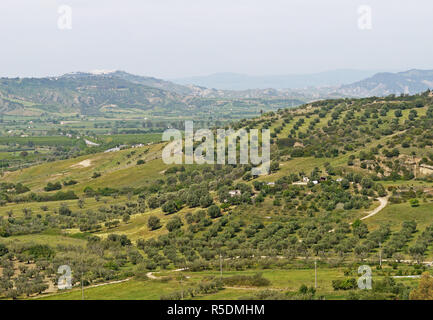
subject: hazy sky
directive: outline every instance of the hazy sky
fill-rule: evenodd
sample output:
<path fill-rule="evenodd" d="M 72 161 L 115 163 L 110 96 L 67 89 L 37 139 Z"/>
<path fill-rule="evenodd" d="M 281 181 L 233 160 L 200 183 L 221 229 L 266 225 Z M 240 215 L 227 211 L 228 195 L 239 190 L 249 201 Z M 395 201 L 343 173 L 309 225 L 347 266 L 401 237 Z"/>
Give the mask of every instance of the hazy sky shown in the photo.
<path fill-rule="evenodd" d="M 209 74 L 219 72 L 231 72 L 261 75 L 270 74 L 309 73 L 341 68 L 399 70 L 414 68 L 433 69 L 433 1 L 425 0 L 202 0 L 0 0 L 0 76 L 34 76 L 57 75 L 73 71 L 87 71 L 97 69 L 118 69 L 138 74 L 167 78 Z M 370 5 L 372 12 L 372 30 L 362 30 L 358 28 L 358 9 L 359 5 Z M 72 30 L 58 29 L 59 5 L 69 5 L 72 9 Z"/>

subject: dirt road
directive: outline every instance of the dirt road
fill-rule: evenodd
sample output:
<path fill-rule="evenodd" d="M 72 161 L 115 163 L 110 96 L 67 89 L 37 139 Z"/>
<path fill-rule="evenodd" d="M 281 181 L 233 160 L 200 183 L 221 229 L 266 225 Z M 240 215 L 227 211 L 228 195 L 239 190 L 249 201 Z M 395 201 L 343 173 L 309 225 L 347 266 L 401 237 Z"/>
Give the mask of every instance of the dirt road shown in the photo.
<path fill-rule="evenodd" d="M 383 209 L 385 208 L 388 203 L 388 196 L 386 197 L 377 198 L 380 203 L 380 205 L 372 211 L 366 216 L 363 217 L 359 220 L 364 220 L 373 216 L 378 213 Z"/>

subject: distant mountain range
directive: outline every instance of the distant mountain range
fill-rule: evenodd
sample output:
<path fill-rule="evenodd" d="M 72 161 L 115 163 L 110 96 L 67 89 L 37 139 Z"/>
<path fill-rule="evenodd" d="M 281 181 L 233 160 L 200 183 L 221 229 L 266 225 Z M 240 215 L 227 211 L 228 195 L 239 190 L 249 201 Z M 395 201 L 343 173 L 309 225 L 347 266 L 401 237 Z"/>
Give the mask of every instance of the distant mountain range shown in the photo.
<path fill-rule="evenodd" d="M 134 75 L 121 71 L 99 72 L 75 72 L 56 77 L 32 78 L 0 78 L 0 114 L 38 116 L 42 114 L 60 116 L 81 114 L 82 115 L 107 116 L 114 118 L 138 117 L 152 116 L 162 118 L 178 118 L 186 116 L 200 118 L 204 117 L 215 119 L 219 117 L 221 113 L 232 113 L 234 118 L 238 119 L 244 116 L 260 115 L 260 109 L 264 111 L 299 105 L 307 101 L 306 97 L 295 93 L 290 94 L 272 89 L 262 90 L 229 91 L 210 89 L 192 85 L 184 86 L 156 78 Z"/>
<path fill-rule="evenodd" d="M 185 85 L 190 84 L 223 90 L 230 90 L 254 91 L 256 95 L 262 90 L 271 88 L 276 90 L 278 94 L 286 96 L 295 95 L 302 96 L 308 99 L 342 97 L 352 97 L 385 96 L 391 94 L 415 94 L 433 88 L 433 70 L 419 70 L 415 69 L 403 72 L 393 73 L 387 72 L 375 73 L 372 71 L 362 71 L 361 70 L 337 70 L 319 73 L 302 75 L 260 76 L 252 76 L 230 73 L 223 73 L 200 77 L 196 77 L 177 79 L 173 79 L 174 82 Z"/>
<path fill-rule="evenodd" d="M 165 106 L 180 103 L 180 98 L 176 93 L 149 86 L 146 86 L 133 82 L 124 79 L 116 73 L 110 74 L 97 74 L 77 72 L 68 74 L 58 77 L 34 78 L 0 78 L 0 112 L 7 113 L 19 109 L 36 110 L 42 110 L 49 113 L 66 113 L 97 114 L 101 108 L 110 108 L 114 107 L 127 108 L 148 108 L 154 106 Z"/>
<path fill-rule="evenodd" d="M 260 89 L 266 89 L 270 88 L 277 89 L 298 89 L 311 87 L 334 86 L 338 86 L 361 80 L 374 75 L 378 71 L 366 70 L 341 69 L 309 74 L 270 75 L 268 76 L 256 76 L 233 73 L 218 73 L 206 76 L 191 77 L 174 79 L 172 81 L 179 84 L 186 85 L 194 85 L 223 90 L 237 90 Z"/>
<path fill-rule="evenodd" d="M 237 112 L 237 116 L 257 114 L 260 110 L 270 110 L 292 106 L 320 99 L 348 97 L 384 96 L 392 94 L 415 94 L 433 88 L 433 70 L 414 70 L 395 73 L 378 73 L 364 79 L 348 84 L 334 85 L 338 82 L 370 73 L 369 71 L 357 72 L 343 70 L 303 76 L 281 76 L 280 80 L 276 77 L 253 78 L 256 84 L 263 80 L 262 85 L 275 83 L 275 88 L 245 88 L 252 84 L 250 76 L 224 74 L 217 79 L 227 86 L 233 85 L 243 89 L 233 90 L 210 88 L 193 84 L 182 84 L 150 77 L 134 75 L 123 71 L 95 72 L 76 72 L 57 77 L 33 78 L 0 78 L 0 114 L 22 114 L 37 115 L 42 113 L 59 115 L 70 114 L 97 115 L 124 115 L 145 114 L 163 117 L 170 116 L 174 118 L 187 115 L 201 116 L 205 114 L 214 117 L 216 112 L 226 111 L 233 113 Z M 305 84 L 305 88 L 280 88 L 285 85 Z"/>

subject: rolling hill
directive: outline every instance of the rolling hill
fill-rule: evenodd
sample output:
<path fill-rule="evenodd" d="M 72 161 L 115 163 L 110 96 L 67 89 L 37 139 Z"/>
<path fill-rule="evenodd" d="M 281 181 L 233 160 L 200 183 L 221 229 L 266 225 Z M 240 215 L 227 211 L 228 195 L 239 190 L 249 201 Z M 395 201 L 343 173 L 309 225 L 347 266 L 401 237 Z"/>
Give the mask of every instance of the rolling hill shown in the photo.
<path fill-rule="evenodd" d="M 0 268 L 9 278 L 0 287 L 0 296 L 11 298 L 40 297 L 43 292 L 51 294 L 48 298 L 61 299 L 58 290 L 48 284 L 55 283 L 57 266 L 67 264 L 78 273 L 74 281 L 78 290 L 82 275 L 88 296 L 94 298 L 178 299 L 185 294 L 184 298 L 313 299 L 358 299 L 362 298 L 405 299 L 416 284 L 417 278 L 388 280 L 392 277 L 419 275 L 433 259 L 433 128 L 433 96 L 430 91 L 418 95 L 325 100 L 310 103 L 294 109 L 283 109 L 233 123 L 232 129 L 271 129 L 271 171 L 268 176 L 253 177 L 250 165 L 166 165 L 161 160 L 162 142 L 105 153 L 101 152 L 55 161 L 48 161 L 26 168 L 4 172 L 0 186 Z M 357 289 L 358 266 L 366 263 L 374 267 L 375 281 L 388 281 L 387 288 L 365 292 Z M 314 285 L 314 260 L 321 275 L 318 290 L 308 293 L 298 288 Z M 64 296 L 72 299 L 79 298 L 74 288 Z M 185 289 L 180 296 L 178 274 Z M 379 267 L 378 254 L 379 250 L 384 263 Z M 225 271 L 221 276 L 221 263 Z"/>
<path fill-rule="evenodd" d="M 176 93 L 132 82 L 113 75 L 97 75 L 86 73 L 72 73 L 60 77 L 11 79 L 5 78 L 0 79 L 0 94 L 3 102 L 0 111 L 5 112 L 20 106 L 24 109 L 30 105 L 34 109 L 39 109 L 49 113 L 76 113 L 88 115 L 94 115 L 100 113 L 103 106 L 110 106 L 123 109 L 134 108 L 141 110 L 147 110 L 157 107 L 167 107 L 186 106 Z M 12 106 L 10 102 L 15 102 Z"/>
<path fill-rule="evenodd" d="M 379 73 L 369 78 L 347 85 L 342 86 L 336 91 L 339 93 L 348 96 L 360 97 L 375 96 L 386 96 L 392 94 L 416 94 L 433 88 L 433 70 L 423 70 L 413 69 L 408 71 L 396 73 Z"/>
<path fill-rule="evenodd" d="M 121 71 L 90 73 L 76 72 L 57 77 L 35 78 L 0 78 L 0 114 L 37 116 L 46 115 L 54 116 L 77 115 L 105 116 L 113 118 L 120 117 L 140 117 L 179 118 L 188 117 L 198 119 L 211 119 L 215 120 L 226 119 L 230 113 L 237 119 L 258 115 L 262 111 L 270 111 L 299 105 L 303 103 L 322 99 L 352 97 L 385 96 L 392 94 L 415 94 L 433 87 L 433 71 L 423 70 L 411 70 L 398 73 L 378 73 L 369 78 L 350 84 L 338 86 L 311 87 L 323 83 L 335 84 L 361 75 L 342 72 L 309 75 L 291 79 L 257 80 L 257 89 L 244 89 L 253 85 L 248 77 L 236 75 L 222 76 L 216 77 L 223 82 L 235 82 L 242 85 L 242 90 L 227 90 L 210 88 L 194 85 L 183 85 L 151 77 L 138 76 Z M 282 83 L 290 87 L 292 82 L 306 84 L 309 88 L 297 89 L 280 89 Z M 274 86 L 274 88 L 260 88 L 265 86 Z"/>
<path fill-rule="evenodd" d="M 258 115 L 261 110 L 275 110 L 282 107 L 295 106 L 299 105 L 306 101 L 302 95 L 281 95 L 275 91 L 270 90 L 263 92 L 233 92 L 213 90 L 194 86 L 183 86 L 155 78 L 138 76 L 120 71 L 104 73 L 92 73 L 76 72 L 57 77 L 35 78 L 0 78 L 0 114 L 39 116 L 43 114 L 57 116 L 68 115 L 117 116 L 123 116 L 127 115 L 139 117 L 149 116 L 178 118 L 183 117 L 195 117 L 199 119 L 211 117 L 215 119 L 226 118 L 224 114 L 230 111 L 240 117 Z M 266 101 L 259 100 L 266 97 Z"/>

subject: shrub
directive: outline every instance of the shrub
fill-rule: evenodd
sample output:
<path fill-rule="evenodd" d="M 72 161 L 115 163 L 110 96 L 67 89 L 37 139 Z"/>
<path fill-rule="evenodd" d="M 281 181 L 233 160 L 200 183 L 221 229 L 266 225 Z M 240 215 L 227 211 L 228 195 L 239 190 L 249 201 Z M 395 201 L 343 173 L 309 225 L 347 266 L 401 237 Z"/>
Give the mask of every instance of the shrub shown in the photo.
<path fill-rule="evenodd" d="M 169 232 L 171 232 L 182 227 L 183 224 L 180 218 L 178 217 L 174 217 L 169 221 L 167 222 L 166 227 Z"/>
<path fill-rule="evenodd" d="M 349 290 L 357 288 L 357 282 L 355 278 L 348 278 L 350 279 L 340 280 L 333 280 L 332 282 L 332 286 L 334 290 Z"/>
<path fill-rule="evenodd" d="M 48 182 L 46 186 L 45 188 L 44 186 L 44 190 L 48 192 L 50 191 L 59 190 L 63 187 L 61 185 L 60 182 L 57 182 L 53 184 L 54 183 Z"/>
<path fill-rule="evenodd" d="M 175 202 L 172 200 L 168 201 L 162 206 L 163 213 L 164 211 L 166 214 L 170 214 L 174 213 L 178 211 L 178 207 L 177 207 Z"/>
<path fill-rule="evenodd" d="M 158 217 L 152 215 L 152 216 L 149 217 L 147 225 L 150 230 L 155 230 L 161 227 L 160 220 Z"/>
<path fill-rule="evenodd" d="M 67 181 L 64 181 L 63 184 L 64 186 L 68 186 L 77 184 L 78 182 L 75 180 L 71 180 Z"/>
<path fill-rule="evenodd" d="M 213 219 L 221 216 L 221 212 L 220 207 L 217 206 L 217 205 L 213 205 L 208 208 L 208 215 Z"/>
<path fill-rule="evenodd" d="M 410 199 L 409 202 L 412 208 L 413 207 L 418 207 L 419 205 L 419 200 L 417 199 Z"/>
<path fill-rule="evenodd" d="M 259 287 L 266 286 L 270 285 L 270 281 L 267 279 L 263 277 L 261 273 L 257 273 L 251 276 L 243 275 L 237 275 L 229 277 L 224 278 L 223 280 L 224 284 L 228 285 L 229 286 L 252 286 Z"/>
<path fill-rule="evenodd" d="M 97 178 L 101 176 L 101 173 L 97 172 L 94 172 L 92 176 L 93 179 Z"/>

